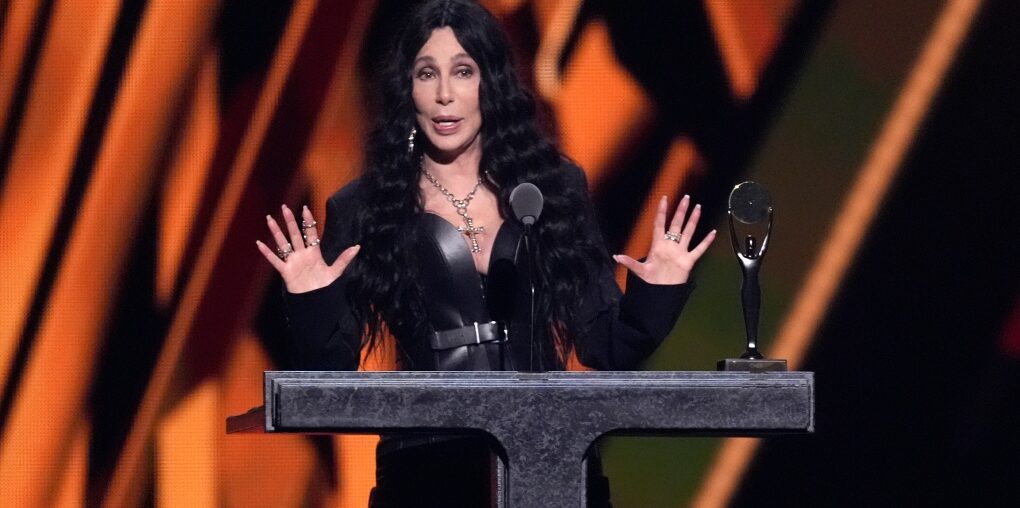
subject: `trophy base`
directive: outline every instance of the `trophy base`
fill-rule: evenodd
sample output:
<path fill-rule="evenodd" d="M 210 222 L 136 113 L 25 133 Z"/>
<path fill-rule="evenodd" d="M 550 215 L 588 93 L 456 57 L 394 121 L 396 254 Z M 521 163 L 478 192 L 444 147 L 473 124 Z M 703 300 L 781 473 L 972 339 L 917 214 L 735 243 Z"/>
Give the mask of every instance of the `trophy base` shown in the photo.
<path fill-rule="evenodd" d="M 783 359 L 755 359 L 729 358 L 717 362 L 717 371 L 751 372 L 758 373 L 764 372 L 783 371 L 787 371 L 787 360 Z"/>

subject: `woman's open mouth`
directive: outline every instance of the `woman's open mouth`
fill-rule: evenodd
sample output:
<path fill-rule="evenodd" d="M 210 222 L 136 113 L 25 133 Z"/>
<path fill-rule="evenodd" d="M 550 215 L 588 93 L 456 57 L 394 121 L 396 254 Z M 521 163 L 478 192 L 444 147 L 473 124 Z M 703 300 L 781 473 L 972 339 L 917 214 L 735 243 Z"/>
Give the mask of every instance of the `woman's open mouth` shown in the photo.
<path fill-rule="evenodd" d="M 437 133 L 442 135 L 451 134 L 457 131 L 463 119 L 459 117 L 447 116 L 439 116 L 432 119 L 435 130 Z"/>

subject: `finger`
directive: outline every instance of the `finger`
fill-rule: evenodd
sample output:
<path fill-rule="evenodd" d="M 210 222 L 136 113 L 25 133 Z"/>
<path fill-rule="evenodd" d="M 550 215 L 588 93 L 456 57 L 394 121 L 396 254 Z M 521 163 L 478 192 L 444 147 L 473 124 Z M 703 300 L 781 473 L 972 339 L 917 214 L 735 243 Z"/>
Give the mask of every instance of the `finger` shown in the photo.
<path fill-rule="evenodd" d="M 260 241 L 256 240 L 256 244 L 258 249 L 267 260 L 278 272 L 282 272 L 284 270 L 285 264 L 278 256 L 275 252 L 274 252 L 266 245 Z"/>
<path fill-rule="evenodd" d="M 269 215 L 266 216 L 267 223 L 279 251 L 287 251 L 292 250 L 288 241 L 274 218 Z"/>
<path fill-rule="evenodd" d="M 330 267 L 337 276 L 341 275 L 346 269 L 360 251 L 361 245 L 355 245 L 344 250 L 337 259 Z"/>
<path fill-rule="evenodd" d="M 706 236 L 694 249 L 690 251 L 690 254 L 694 256 L 695 263 L 706 251 L 713 242 L 717 235 L 717 231 L 713 229 Z"/>
<path fill-rule="evenodd" d="M 652 246 L 656 245 L 662 238 L 665 231 L 665 227 L 667 206 L 667 199 L 664 194 L 659 201 L 656 213 L 653 223 L 652 234 Z"/>
<path fill-rule="evenodd" d="M 305 245 L 311 248 L 318 247 L 319 241 L 316 224 L 311 212 L 307 206 L 304 206 L 302 210 L 302 222 L 304 234 L 304 239 Z"/>
<path fill-rule="evenodd" d="M 689 205 L 690 199 L 689 195 L 685 194 L 678 205 L 670 224 L 668 231 L 675 232 L 681 232 L 681 227 Z"/>
<path fill-rule="evenodd" d="M 625 267 L 631 271 L 637 273 L 643 269 L 643 264 L 627 255 L 621 254 L 619 255 L 614 255 L 613 258 L 616 262 Z"/>
<path fill-rule="evenodd" d="M 281 205 L 283 215 L 289 236 L 294 250 L 302 250 L 306 247 L 293 212 L 285 205 Z"/>
<path fill-rule="evenodd" d="M 691 212 L 690 216 L 685 224 L 682 232 L 682 236 L 679 244 L 686 250 L 694 234 L 702 212 L 701 205 L 697 204 Z"/>

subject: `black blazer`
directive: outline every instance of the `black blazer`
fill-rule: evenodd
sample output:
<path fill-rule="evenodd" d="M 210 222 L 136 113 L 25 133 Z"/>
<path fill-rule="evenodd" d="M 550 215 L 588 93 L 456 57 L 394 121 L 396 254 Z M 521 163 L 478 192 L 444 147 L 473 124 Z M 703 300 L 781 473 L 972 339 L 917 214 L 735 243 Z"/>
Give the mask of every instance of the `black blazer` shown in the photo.
<path fill-rule="evenodd" d="M 452 224 L 432 213 L 423 213 L 416 217 L 415 256 L 429 322 L 423 324 L 417 336 L 393 328 L 401 352 L 400 365 L 407 370 L 528 370 L 536 366 L 532 354 L 525 256 L 516 254 L 523 228 L 512 218 L 507 218 L 496 234 L 487 277 L 477 273 L 468 246 Z M 579 360 L 587 366 L 602 370 L 630 370 L 651 354 L 672 329 L 694 285 L 652 285 L 629 273 L 626 294 L 621 293 L 609 266 L 593 259 L 590 266 L 593 275 L 575 309 L 583 329 L 575 341 Z M 358 367 L 362 340 L 347 297 L 347 276 L 342 276 L 329 286 L 301 294 L 285 293 L 289 325 L 294 340 L 296 368 L 303 370 L 353 370 Z M 321 248 L 325 259 L 333 260 L 345 249 L 354 244 L 353 218 L 366 199 L 357 179 L 329 197 Z M 509 342 L 466 346 L 441 352 L 430 343 L 431 334 L 492 321 L 504 322 L 509 333 Z M 546 326 L 538 322 L 536 336 L 546 369 L 562 369 Z M 587 196 L 587 185 L 581 169 L 565 163 L 569 181 Z M 604 245 L 593 219 L 589 233 L 597 245 Z M 592 215 L 589 205 L 577 212 Z"/>

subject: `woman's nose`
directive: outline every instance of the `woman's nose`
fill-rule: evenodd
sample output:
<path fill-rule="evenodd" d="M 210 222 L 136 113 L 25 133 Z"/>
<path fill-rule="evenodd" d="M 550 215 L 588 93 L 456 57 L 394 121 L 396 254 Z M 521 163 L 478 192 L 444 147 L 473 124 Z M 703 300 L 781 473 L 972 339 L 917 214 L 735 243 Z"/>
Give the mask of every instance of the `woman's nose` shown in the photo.
<path fill-rule="evenodd" d="M 453 97 L 451 91 L 450 83 L 445 79 L 440 79 L 438 85 L 436 93 L 436 101 L 441 104 L 446 105 L 453 101 Z"/>

